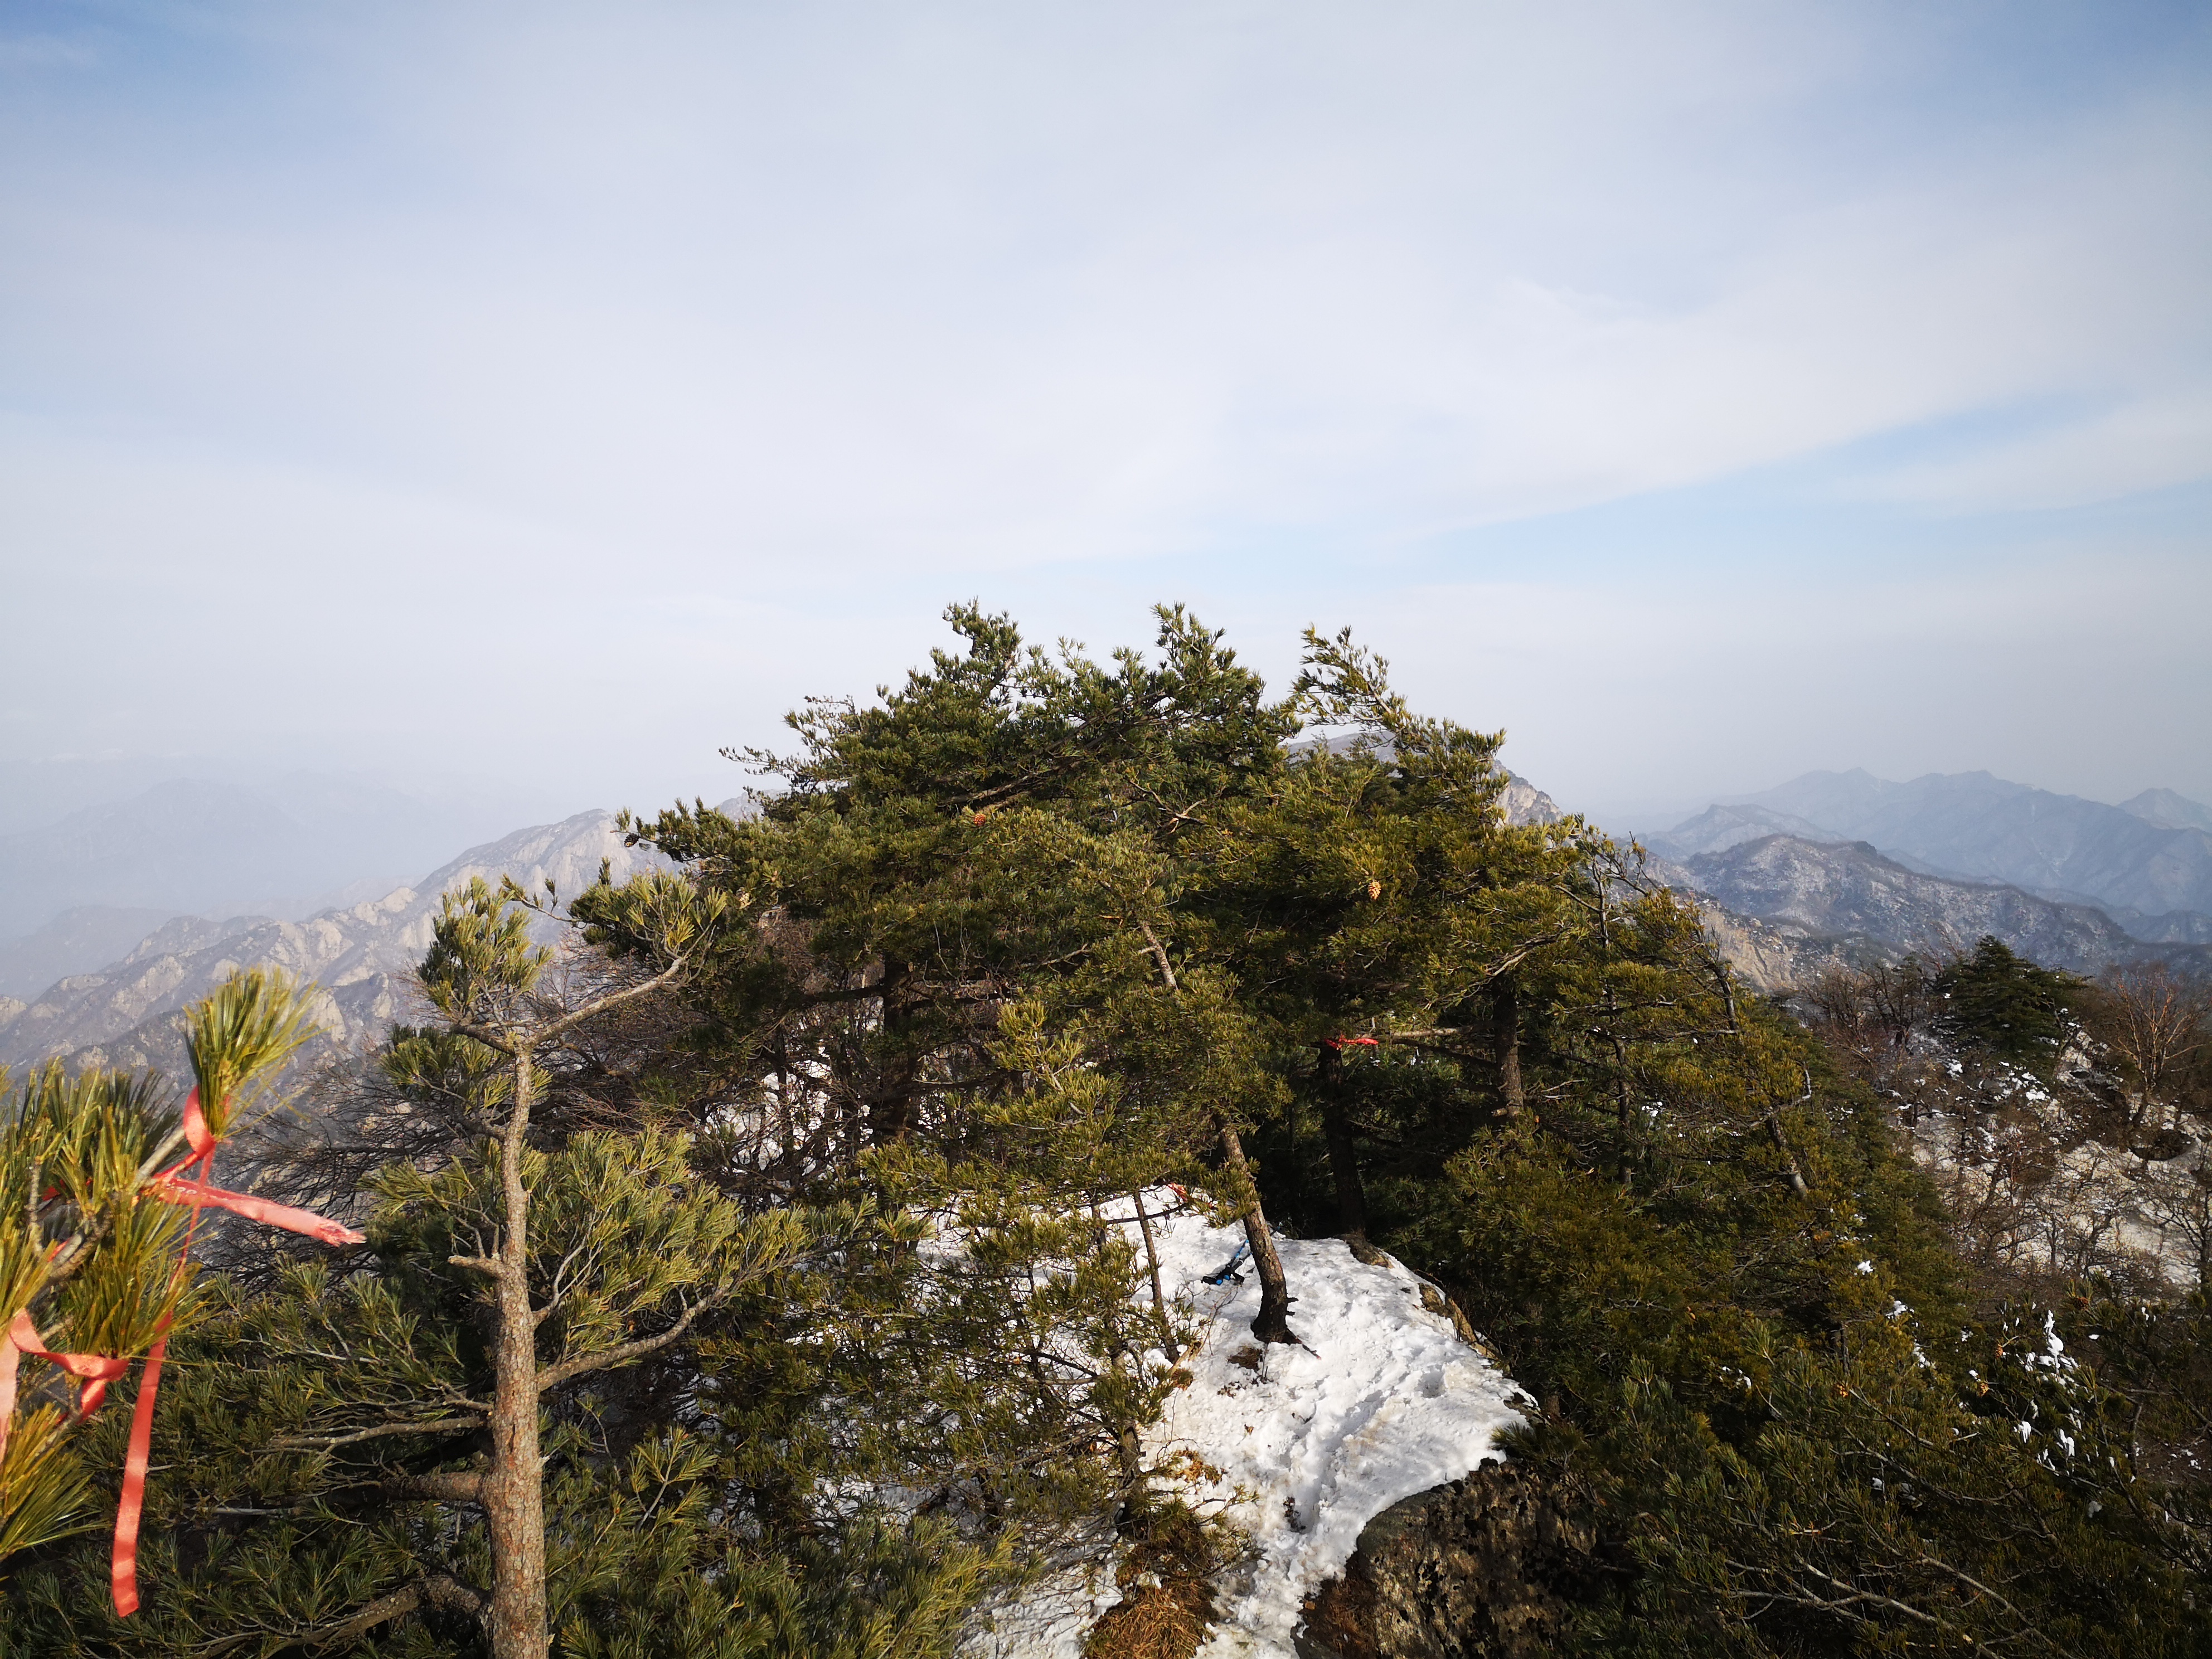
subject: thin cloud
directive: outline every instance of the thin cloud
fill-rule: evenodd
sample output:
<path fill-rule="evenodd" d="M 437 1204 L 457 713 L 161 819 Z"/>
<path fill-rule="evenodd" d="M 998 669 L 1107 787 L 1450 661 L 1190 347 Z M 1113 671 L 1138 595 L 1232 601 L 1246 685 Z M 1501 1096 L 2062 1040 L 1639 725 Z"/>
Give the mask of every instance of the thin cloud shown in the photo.
<path fill-rule="evenodd" d="M 1556 524 L 1558 535 L 1510 542 L 1528 617 L 1588 609 L 1579 565 L 1633 557 L 1595 508 L 1688 494 L 1723 519 L 1759 500 L 1784 564 L 1866 505 L 1964 520 L 2177 490 L 2205 477 L 2212 391 L 2212 162 L 2203 31 L 2156 34 L 2149 11 L 2057 33 L 1899 7 L 1341 8 L 1226 4 L 1047 12 L 1021 7 L 210 9 L 143 15 L 84 63 L 0 62 L 0 206 L 14 229 L 0 283 L 15 594 L 45 617 L 100 615 L 120 654 L 238 619 L 299 723 L 430 733 L 538 661 L 604 694 L 673 675 L 684 696 L 786 706 L 804 690 L 873 684 L 950 593 L 1003 592 L 1089 636 L 1085 608 L 1203 571 L 1224 621 L 1265 622 L 1373 590 L 1408 593 L 1504 526 Z M 6 668 L 0 743 L 107 744 L 137 721 L 216 717 L 118 673 L 71 701 L 23 659 Z M 1781 635 L 1802 591 L 1736 594 L 1741 568 L 1678 536 L 1662 562 L 1699 652 L 1727 648 L 1696 617 Z M 1449 583 L 1379 617 L 1443 641 L 1451 605 L 1491 603 Z M 730 720 L 667 713 L 669 754 L 732 736 Z M 1558 729 L 1598 732 L 1608 709 L 1567 678 Z M 1916 542 L 1932 583 L 1991 533 Z M 1646 676 L 1673 676 L 1666 639 L 1618 642 Z M 483 617 L 517 618 L 471 661 L 452 641 Z M 2019 550 L 2039 568 L 2099 556 L 2088 540 Z M 1796 467 L 1820 476 L 1784 510 L 1770 481 Z M 1820 631 L 1823 672 L 1844 672 L 1852 642 Z"/>

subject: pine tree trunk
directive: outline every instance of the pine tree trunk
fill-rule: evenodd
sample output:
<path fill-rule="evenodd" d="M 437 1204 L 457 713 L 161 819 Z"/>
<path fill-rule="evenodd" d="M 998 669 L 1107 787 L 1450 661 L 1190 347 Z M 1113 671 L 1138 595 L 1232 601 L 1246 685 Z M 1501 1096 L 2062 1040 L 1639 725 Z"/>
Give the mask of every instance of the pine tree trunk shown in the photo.
<path fill-rule="evenodd" d="M 905 994 L 910 970 L 896 958 L 884 958 L 879 987 L 882 1030 L 889 1048 L 868 1107 L 870 1143 L 882 1146 L 908 1139 L 914 1126 L 919 1068 L 905 1044 L 911 1016 Z"/>
<path fill-rule="evenodd" d="M 491 1545 L 493 1582 L 489 1630 L 495 1659 L 544 1659 L 550 1650 L 535 1324 L 527 1278 L 529 1196 L 523 1180 L 522 1162 L 535 1080 L 526 1049 L 515 1057 L 514 1105 L 502 1144 L 501 1166 L 504 1226 L 500 1249 L 495 1339 L 495 1394 L 490 1421 L 492 1452 L 483 1489 Z"/>
<path fill-rule="evenodd" d="M 1287 1343 L 1297 1340 L 1287 1325 L 1289 1300 L 1283 1269 L 1257 1189 L 1242 1150 L 1241 1140 L 1233 1127 L 1225 1123 L 1220 1128 L 1220 1144 L 1233 1176 L 1248 1193 L 1248 1206 L 1243 1218 L 1249 1250 L 1261 1285 L 1261 1305 L 1249 1328 L 1261 1343 Z"/>
<path fill-rule="evenodd" d="M 1497 980 L 1491 991 L 1492 1026 L 1492 1041 L 1502 1114 L 1509 1118 L 1520 1116 L 1526 1103 L 1519 1057 L 1519 1024 L 1517 990 L 1510 977 Z"/>
<path fill-rule="evenodd" d="M 1317 1074 L 1325 1140 L 1334 1186 L 1340 1231 L 1344 1237 L 1365 1239 L 1367 1212 L 1354 1140 L 1343 1096 L 1341 1050 L 1333 1043 L 1324 1042 L 1321 1048 Z"/>
<path fill-rule="evenodd" d="M 1143 1188 L 1138 1188 L 1132 1194 L 1147 1261 L 1155 1323 L 1160 1346 L 1171 1364 L 1179 1358 L 1178 1346 L 1175 1343 L 1163 1287 L 1158 1252 Z"/>

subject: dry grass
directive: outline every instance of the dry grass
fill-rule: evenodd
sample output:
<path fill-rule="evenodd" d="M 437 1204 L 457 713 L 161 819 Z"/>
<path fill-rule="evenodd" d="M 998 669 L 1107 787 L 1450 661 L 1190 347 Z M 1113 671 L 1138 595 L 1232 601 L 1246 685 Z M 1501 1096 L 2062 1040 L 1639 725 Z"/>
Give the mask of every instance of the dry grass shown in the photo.
<path fill-rule="evenodd" d="M 1146 1517 L 1116 1572 L 1123 1598 L 1098 1620 L 1085 1641 L 1085 1659 L 1192 1659 L 1211 1626 L 1215 1613 L 1212 1581 L 1218 1565 L 1217 1542 L 1197 1516 L 1176 1503 Z"/>
<path fill-rule="evenodd" d="M 1196 1651 L 1210 1624 L 1210 1599 L 1203 1586 L 1184 1583 L 1144 1587 L 1128 1594 L 1102 1617 L 1088 1636 L 1084 1650 L 1087 1659 L 1189 1659 Z"/>

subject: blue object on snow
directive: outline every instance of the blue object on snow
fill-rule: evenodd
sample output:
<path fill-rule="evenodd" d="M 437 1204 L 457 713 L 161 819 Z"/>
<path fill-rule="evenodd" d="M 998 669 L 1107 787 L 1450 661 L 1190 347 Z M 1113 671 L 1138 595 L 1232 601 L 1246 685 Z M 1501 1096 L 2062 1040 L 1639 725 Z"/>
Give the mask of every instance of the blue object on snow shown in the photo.
<path fill-rule="evenodd" d="M 1249 1253 L 1249 1243 L 1240 1243 L 1227 1262 L 1213 1273 L 1206 1276 L 1204 1281 L 1207 1285 L 1217 1285 L 1233 1277 L 1241 1282 L 1243 1275 L 1236 1273 L 1235 1269 Z"/>

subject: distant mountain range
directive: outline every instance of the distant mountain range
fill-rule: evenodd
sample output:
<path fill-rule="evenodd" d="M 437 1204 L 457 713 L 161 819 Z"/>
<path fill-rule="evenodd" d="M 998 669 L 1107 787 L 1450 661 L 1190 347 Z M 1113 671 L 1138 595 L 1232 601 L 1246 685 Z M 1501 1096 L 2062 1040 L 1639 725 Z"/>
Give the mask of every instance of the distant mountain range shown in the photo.
<path fill-rule="evenodd" d="M 160 775 L 160 769 L 76 768 L 57 778 L 56 767 L 0 766 L 0 788 L 9 793 L 0 822 L 0 982 L 15 986 L 32 967 L 11 960 L 20 946 L 73 910 L 117 910 L 222 916 L 250 913 L 291 918 L 381 893 L 470 843 L 483 842 L 528 816 L 531 806 L 505 793 L 459 786 L 404 787 L 369 775 L 300 769 L 210 767 L 185 775 Z M 125 925 L 81 915 L 72 925 L 80 935 Z M 43 948 L 67 950 L 68 928 Z"/>
<path fill-rule="evenodd" d="M 175 1013 L 244 965 L 270 963 L 319 984 L 326 993 L 316 1012 L 326 1041 L 347 1047 L 374 1040 L 405 1009 L 406 981 L 422 959 L 442 893 L 479 875 L 494 881 L 507 873 L 534 892 L 550 877 L 562 893 L 573 895 L 595 878 L 604 859 L 618 881 L 655 861 L 650 850 L 625 847 L 610 814 L 594 810 L 472 848 L 410 886 L 297 921 L 246 915 L 220 922 L 185 915 L 163 921 L 108 967 L 62 978 L 31 1001 L 0 998 L 0 1062 L 16 1066 L 56 1054 L 79 1064 L 155 1066 L 178 1075 L 184 1060 Z M 557 932 L 557 924 L 540 924 L 540 933 Z"/>
<path fill-rule="evenodd" d="M 1856 772 L 1811 774 L 1774 790 L 1718 803 L 1668 830 L 1641 837 L 1662 881 L 1699 897 L 1716 940 L 1753 986 L 1784 992 L 1827 968 L 1965 949 L 1988 933 L 2043 963 L 2085 973 L 2154 956 L 2212 974 L 2212 810 L 2167 791 L 2150 791 L 2116 808 L 1972 774 L 1893 784 Z M 0 891 L 16 894 L 19 915 L 54 896 L 87 896 L 0 949 L 0 1061 L 16 1066 L 46 1056 L 175 1071 L 183 1060 L 175 1013 L 242 965 L 269 962 L 319 983 L 326 994 L 318 1013 L 327 1042 L 350 1048 L 373 1041 L 407 1010 L 407 981 L 422 958 L 441 893 L 474 876 L 511 874 L 533 891 L 550 876 L 568 893 L 592 880 L 604 858 L 618 880 L 646 866 L 653 854 L 623 845 L 609 813 L 591 811 L 481 843 L 407 886 L 355 883 L 347 901 L 306 915 L 242 914 L 226 921 L 174 913 L 194 894 L 271 890 L 311 872 L 334 887 L 348 880 L 347 847 L 397 845 L 390 817 L 320 845 L 308 825 L 317 813 L 258 807 L 248 793 L 175 779 L 122 802 L 85 809 L 44 827 L 0 838 Z M 1558 806 L 1525 779 L 1511 777 L 1501 804 L 1515 823 L 1555 821 Z M 328 808 L 343 817 L 343 791 L 331 792 Z"/>
<path fill-rule="evenodd" d="M 1966 948 L 1987 933 L 2043 964 L 2087 974 L 2149 957 L 2212 967 L 2212 948 L 2136 939 L 2100 908 L 2051 900 L 2007 884 L 1962 882 L 1926 874 L 1885 857 L 1869 843 L 1814 842 L 1793 836 L 1772 835 L 1656 866 L 1669 884 L 1693 891 L 1737 915 L 1768 924 L 1783 936 L 1791 966 L 1781 977 L 1796 979 L 1797 957 L 1808 955 L 1815 967 L 1834 960 L 1890 960 L 1909 952 L 1937 957 Z M 1774 965 L 1762 964 L 1761 980 L 1775 977 Z"/>
<path fill-rule="evenodd" d="M 2212 915 L 2212 810 L 2166 790 L 2148 791 L 2118 807 L 2007 781 L 1987 774 L 1930 775 L 1899 784 L 1857 771 L 1812 773 L 1759 794 L 1728 798 L 1675 829 L 1644 837 L 1646 846 L 1671 857 L 1716 851 L 1738 842 L 1779 832 L 1813 840 L 1864 841 L 1906 866 L 1954 878 L 2001 881 L 2054 900 L 2100 905 L 2141 939 L 2189 938 L 2191 923 L 2168 915 Z"/>
<path fill-rule="evenodd" d="M 1733 914 L 1760 980 L 1774 984 L 1831 961 L 1962 949 L 1984 933 L 2047 964 L 2086 973 L 2153 955 L 2211 971 L 2212 968 L 2212 810 L 2166 790 L 2148 791 L 2117 807 L 2008 782 L 1984 773 L 1927 776 L 1900 785 L 1856 772 L 1809 774 L 1773 790 L 1723 800 L 1668 830 L 1641 836 L 1663 878 Z"/>
<path fill-rule="evenodd" d="M 61 978 L 119 958 L 173 915 L 167 909 L 110 906 L 82 906 L 65 909 L 35 933 L 0 945 L 0 998 L 33 996 Z"/>

